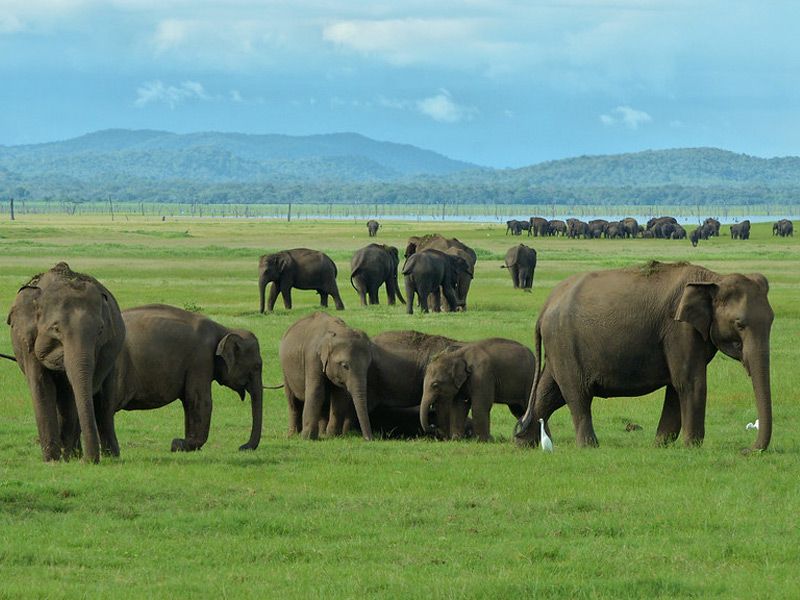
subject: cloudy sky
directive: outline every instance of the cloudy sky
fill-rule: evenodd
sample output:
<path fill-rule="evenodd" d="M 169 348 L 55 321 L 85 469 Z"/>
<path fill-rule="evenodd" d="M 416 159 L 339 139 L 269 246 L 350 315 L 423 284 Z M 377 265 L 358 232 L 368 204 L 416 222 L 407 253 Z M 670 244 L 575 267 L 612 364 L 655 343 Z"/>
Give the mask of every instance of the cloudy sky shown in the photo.
<path fill-rule="evenodd" d="M 408 0 L 393 2 L 382 0 L 233 0 L 213 2 L 202 0 L 0 0 L 0 145 L 60 140 L 103 128 L 148 128 L 184 132 L 213 130 L 252 133 L 306 134 L 353 131 L 378 139 L 419 145 L 455 158 L 493 166 L 519 166 L 562 157 L 674 147 L 713 146 L 765 157 L 800 154 L 800 1 L 681 0 Z"/>

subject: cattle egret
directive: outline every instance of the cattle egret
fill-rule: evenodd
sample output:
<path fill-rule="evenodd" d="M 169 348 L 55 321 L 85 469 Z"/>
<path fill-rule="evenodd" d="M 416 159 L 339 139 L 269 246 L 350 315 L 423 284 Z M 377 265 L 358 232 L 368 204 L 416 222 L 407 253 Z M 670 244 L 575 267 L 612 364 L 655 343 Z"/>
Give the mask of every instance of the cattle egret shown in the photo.
<path fill-rule="evenodd" d="M 541 441 L 540 444 L 541 449 L 547 452 L 553 452 L 554 448 L 553 443 L 551 439 L 547 434 L 545 430 L 544 420 L 540 418 L 539 420 L 540 426 L 540 437 Z"/>
<path fill-rule="evenodd" d="M 752 429 L 758 430 L 759 428 L 759 422 L 758 418 L 755 422 L 749 423 L 746 424 L 746 430 L 754 430 Z"/>

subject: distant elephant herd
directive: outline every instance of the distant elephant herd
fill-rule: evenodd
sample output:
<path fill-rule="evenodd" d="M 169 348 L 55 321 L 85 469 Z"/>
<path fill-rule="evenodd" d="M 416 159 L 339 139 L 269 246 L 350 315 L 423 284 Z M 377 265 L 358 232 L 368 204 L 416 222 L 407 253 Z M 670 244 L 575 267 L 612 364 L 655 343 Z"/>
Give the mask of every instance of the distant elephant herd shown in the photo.
<path fill-rule="evenodd" d="M 578 446 L 598 445 L 590 414 L 593 397 L 637 396 L 666 388 L 656 439 L 660 444 L 674 441 L 682 431 L 685 444 L 700 444 L 704 439 L 707 365 L 719 350 L 742 363 L 752 382 L 759 422 L 754 451 L 768 448 L 772 429 L 769 338 L 774 315 L 767 297 L 769 285 L 763 274 L 718 274 L 695 264 L 649 262 L 641 266 L 577 274 L 559 283 L 546 298 L 535 326 L 533 351 L 511 339 L 495 338 L 467 342 L 411 331 L 387 331 L 373 337 L 322 311 L 291 324 L 279 343 L 278 354 L 289 411 L 288 433 L 311 439 L 359 430 L 364 438 L 427 435 L 455 439 L 472 435 L 482 441 L 490 440 L 490 409 L 504 403 L 518 420 L 514 441 L 536 446 L 552 412 L 565 405 L 570 408 Z M 240 450 L 256 450 L 261 438 L 263 397 L 261 346 L 252 331 L 228 328 L 201 315 L 162 304 L 121 310 L 111 292 L 92 276 L 74 272 L 63 261 L 21 286 L 8 314 L 14 357 L 28 381 L 44 460 L 60 460 L 79 454 L 96 463 L 102 454 L 120 455 L 113 417 L 120 410 L 154 409 L 180 399 L 185 412 L 185 437 L 172 440 L 172 451 L 198 451 L 207 440 L 212 409 L 211 383 L 215 381 L 251 398 L 251 435 Z M 378 303 L 377 289 L 385 284 L 389 304 L 406 301 L 409 314 L 416 299 L 423 311 L 441 309 L 441 294 L 450 310 L 465 310 L 478 254 L 459 240 L 436 234 L 409 238 L 403 268 L 406 299 L 398 287 L 399 252 L 395 247 L 373 244 L 354 252 L 350 277 L 363 305 Z M 324 308 L 330 295 L 339 311 L 344 308 L 336 282 L 337 265 L 323 252 L 299 248 L 262 256 L 259 262 L 260 312 L 272 311 L 279 292 L 287 309 L 291 308 L 291 288 L 317 291 Z M 537 252 L 521 244 L 508 250 L 505 261 L 515 288 L 531 290 Z M 675 232 L 668 221 L 655 220 L 644 231 Z M 274 284 L 265 303 L 266 284 Z"/>

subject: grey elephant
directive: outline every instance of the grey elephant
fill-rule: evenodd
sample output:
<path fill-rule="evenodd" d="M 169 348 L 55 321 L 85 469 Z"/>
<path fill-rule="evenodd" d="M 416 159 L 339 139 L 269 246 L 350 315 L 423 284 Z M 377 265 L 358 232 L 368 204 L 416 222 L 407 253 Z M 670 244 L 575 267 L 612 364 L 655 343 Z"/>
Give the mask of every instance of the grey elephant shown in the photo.
<path fill-rule="evenodd" d="M 397 247 L 377 244 L 371 244 L 356 251 L 351 260 L 351 284 L 358 293 L 362 306 L 367 305 L 367 296 L 370 304 L 378 304 L 378 289 L 385 284 L 388 303 L 394 305 L 397 297 L 401 303 L 405 303 L 398 284 L 398 276 L 399 256 Z"/>
<path fill-rule="evenodd" d="M 372 359 L 371 342 L 364 332 L 349 327 L 340 319 L 324 313 L 317 312 L 301 319 L 291 325 L 280 341 L 279 354 L 284 381 L 284 389 L 289 409 L 289 436 L 298 433 L 305 439 L 318 439 L 326 405 L 334 408 L 329 411 L 333 416 L 327 426 L 334 430 L 342 428 L 334 419 L 347 413 L 346 405 L 352 400 L 363 437 L 370 441 L 373 437 L 369 419 L 367 397 L 367 375 Z"/>
<path fill-rule="evenodd" d="M 687 238 L 686 229 L 679 224 L 675 224 L 670 239 L 676 239 L 678 240 Z"/>
<path fill-rule="evenodd" d="M 730 226 L 731 239 L 749 240 L 751 224 L 749 220 L 745 220 L 741 222 Z"/>
<path fill-rule="evenodd" d="M 420 419 L 423 429 L 429 430 L 429 413 L 432 406 L 436 406 L 438 418 L 445 428 L 445 437 L 456 439 L 464 436 L 464 421 L 467 409 L 471 406 L 472 422 L 475 435 L 480 441 L 488 441 L 490 437 L 490 412 L 493 404 L 506 404 L 518 420 L 525 413 L 534 375 L 534 356 L 528 348 L 514 341 L 500 338 L 492 338 L 462 345 L 458 348 L 445 350 L 431 360 L 425 372 L 422 401 L 420 405 Z"/>
<path fill-rule="evenodd" d="M 99 462 L 101 449 L 94 400 L 112 373 L 114 363 L 123 346 L 125 327 L 117 302 L 109 290 L 93 277 L 72 271 L 66 262 L 61 262 L 48 271 L 35 276 L 20 289 L 11 307 L 7 321 L 11 328 L 12 343 L 19 367 L 27 378 L 35 413 L 39 439 L 45 461 L 67 458 L 78 451 L 80 436 L 84 456 L 88 461 Z"/>
<path fill-rule="evenodd" d="M 701 444 L 705 435 L 706 379 L 707 365 L 719 350 L 742 363 L 752 381 L 759 420 L 758 436 L 752 449 L 763 450 L 769 446 L 772 429 L 772 406 L 770 386 L 770 332 L 774 314 L 767 298 L 768 284 L 763 275 L 720 274 L 690 263 L 665 264 L 653 261 L 643 266 L 574 275 L 556 286 L 546 301 L 535 326 L 534 349 L 536 377 L 526 413 L 520 423 L 517 438 L 524 443 L 539 442 L 538 419 L 547 420 L 555 410 L 567 403 L 572 415 L 578 446 L 597 445 L 591 414 L 592 397 L 639 396 L 667 387 L 656 439 L 663 444 L 675 440 L 682 429 L 686 445 Z M 541 347 L 547 358 L 541 368 Z"/>
<path fill-rule="evenodd" d="M 259 263 L 259 278 L 260 312 L 265 313 L 265 292 L 267 284 L 272 283 L 266 309 L 272 312 L 279 292 L 281 294 L 286 309 L 292 309 L 291 289 L 316 290 L 320 297 L 321 306 L 328 307 L 328 295 L 333 297 L 337 310 L 343 310 L 344 306 L 336 282 L 338 271 L 332 259 L 322 252 L 305 248 L 297 248 L 261 256 Z"/>
<path fill-rule="evenodd" d="M 778 221 L 773 224 L 773 235 L 777 235 L 781 237 L 786 237 L 790 236 L 793 237 L 793 224 L 791 220 L 783 219 Z"/>
<path fill-rule="evenodd" d="M 623 239 L 626 237 L 626 230 L 621 222 L 609 222 L 605 229 L 604 236 L 607 240 L 609 238 L 614 239 L 618 238 Z"/>
<path fill-rule="evenodd" d="M 573 239 L 576 239 L 582 236 L 585 240 L 591 238 L 591 232 L 588 223 L 582 221 L 578 219 L 568 219 L 567 223 L 568 225 L 568 236 Z"/>
<path fill-rule="evenodd" d="M 604 232 L 609 224 L 608 220 L 600 219 L 595 219 L 588 222 L 588 230 L 589 234 L 588 237 L 594 239 L 599 239 Z"/>
<path fill-rule="evenodd" d="M 550 236 L 559 236 L 557 235 L 566 236 L 567 234 L 567 225 L 565 221 L 561 220 L 550 220 L 548 223 L 548 232 Z"/>
<path fill-rule="evenodd" d="M 509 249 L 506 254 L 503 268 L 507 268 L 511 276 L 514 288 L 530 291 L 533 284 L 534 273 L 537 261 L 537 255 L 536 250 L 523 244 L 520 244 Z"/>
<path fill-rule="evenodd" d="M 456 291 L 460 281 L 463 276 L 471 277 L 470 265 L 460 257 L 437 250 L 430 249 L 417 252 L 407 259 L 403 267 L 407 300 L 406 309 L 408 314 L 413 314 L 413 306 L 415 293 L 418 299 L 420 307 L 423 312 L 428 312 L 429 295 L 433 295 L 433 309 L 436 313 L 441 311 L 441 295 L 443 294 L 449 306 L 456 309 L 465 307 Z"/>
<path fill-rule="evenodd" d="M 536 237 L 542 236 L 543 237 L 548 234 L 548 230 L 549 228 L 547 219 L 540 217 L 530 217 L 529 222 L 530 227 L 528 231 L 529 236 L 532 234 Z"/>
<path fill-rule="evenodd" d="M 125 344 L 115 363 L 114 375 L 103 388 L 104 403 L 99 423 L 101 440 L 104 450 L 114 455 L 120 455 L 114 424 L 114 413 L 121 410 L 143 410 L 159 408 L 179 399 L 183 404 L 185 437 L 172 440 L 172 451 L 198 451 L 208 439 L 212 409 L 212 381 L 238 392 L 243 401 L 246 391 L 251 398 L 252 426 L 249 440 L 239 450 L 256 449 L 260 441 L 262 428 L 262 362 L 258 340 L 250 331 L 228 328 L 204 316 L 167 305 L 153 304 L 125 310 L 122 314 L 126 329 Z"/>
<path fill-rule="evenodd" d="M 704 226 L 709 228 L 710 232 L 709 236 L 719 236 L 719 233 L 721 225 L 720 221 L 713 218 L 706 218 L 703 224 Z"/>
<path fill-rule="evenodd" d="M 469 265 L 469 269 L 460 271 L 457 277 L 456 292 L 458 301 L 457 305 L 448 304 L 447 308 L 454 311 L 456 306 L 461 310 L 466 310 L 468 294 L 474 274 L 474 269 L 477 262 L 477 255 L 473 249 L 456 238 L 446 238 L 438 234 L 432 234 L 420 237 L 414 236 L 409 238 L 405 253 L 406 260 L 416 252 L 428 249 L 434 249 L 461 258 Z"/>
<path fill-rule="evenodd" d="M 371 219 L 367 222 L 367 226 L 369 237 L 376 237 L 380 225 L 378 221 L 373 219 Z"/>
<path fill-rule="evenodd" d="M 634 218 L 629 217 L 621 220 L 620 223 L 625 233 L 625 238 L 636 238 L 639 233 L 639 225 L 638 221 Z"/>

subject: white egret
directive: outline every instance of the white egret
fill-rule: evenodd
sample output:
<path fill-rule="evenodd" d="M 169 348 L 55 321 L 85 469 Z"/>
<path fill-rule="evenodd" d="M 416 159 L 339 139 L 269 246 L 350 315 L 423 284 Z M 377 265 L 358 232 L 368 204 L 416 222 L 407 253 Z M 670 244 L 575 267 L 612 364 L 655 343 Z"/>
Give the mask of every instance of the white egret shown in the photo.
<path fill-rule="evenodd" d="M 551 439 L 547 434 L 545 430 L 544 420 L 540 418 L 539 420 L 540 426 L 540 445 L 541 449 L 547 452 L 553 452 L 554 448 L 553 443 Z"/>
<path fill-rule="evenodd" d="M 758 430 L 759 428 L 759 422 L 758 418 L 755 422 L 749 423 L 746 424 L 746 430 L 751 430 L 753 429 Z"/>

